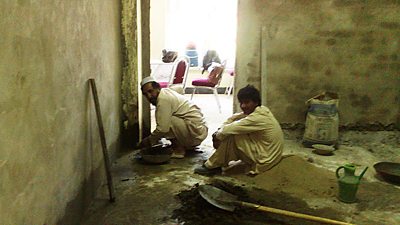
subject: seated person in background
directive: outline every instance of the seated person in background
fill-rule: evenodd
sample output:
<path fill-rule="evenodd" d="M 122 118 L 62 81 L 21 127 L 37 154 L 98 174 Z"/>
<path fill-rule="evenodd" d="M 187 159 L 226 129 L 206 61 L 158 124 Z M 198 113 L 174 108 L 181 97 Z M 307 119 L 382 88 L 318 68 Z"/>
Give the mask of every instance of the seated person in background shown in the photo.
<path fill-rule="evenodd" d="M 221 64 L 221 61 L 218 54 L 215 50 L 208 50 L 206 54 L 203 58 L 203 66 L 202 75 L 207 69 L 210 72 L 209 68 L 214 64 Z"/>
<path fill-rule="evenodd" d="M 195 173 L 206 175 L 210 175 L 221 172 L 221 167 L 227 167 L 229 162 L 240 160 L 248 166 L 248 174 L 254 175 L 268 170 L 280 162 L 282 155 L 284 139 L 282 130 L 278 122 L 268 108 L 261 105 L 260 93 L 257 89 L 250 85 L 239 90 L 237 97 L 243 112 L 235 114 L 231 117 L 212 135 L 213 139 L 213 145 L 216 150 L 214 153 L 202 166 L 195 169 Z"/>
<path fill-rule="evenodd" d="M 172 158 L 184 158 L 186 149 L 192 149 L 196 146 L 200 145 L 203 140 L 207 137 L 208 131 L 203 115 L 198 107 L 190 102 L 182 95 L 171 89 L 167 88 L 161 89 L 159 84 L 151 77 L 145 77 L 141 83 L 141 88 L 142 92 L 150 103 L 156 106 L 155 116 L 156 118 L 156 129 L 138 145 L 141 147 L 148 147 L 156 143 L 162 138 L 171 139 L 173 151 Z"/>

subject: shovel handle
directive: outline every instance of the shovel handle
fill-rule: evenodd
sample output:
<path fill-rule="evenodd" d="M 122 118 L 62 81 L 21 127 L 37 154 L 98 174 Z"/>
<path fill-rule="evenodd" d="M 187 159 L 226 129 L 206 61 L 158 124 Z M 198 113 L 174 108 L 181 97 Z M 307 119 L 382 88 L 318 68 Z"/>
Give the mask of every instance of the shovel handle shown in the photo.
<path fill-rule="evenodd" d="M 263 206 L 256 204 L 245 202 L 239 202 L 240 206 L 251 208 L 261 211 L 273 213 L 287 216 L 299 218 L 309 220 L 320 222 L 328 224 L 348 225 L 354 225 L 349 223 L 334 220 L 315 216 L 288 211 L 269 207 Z"/>

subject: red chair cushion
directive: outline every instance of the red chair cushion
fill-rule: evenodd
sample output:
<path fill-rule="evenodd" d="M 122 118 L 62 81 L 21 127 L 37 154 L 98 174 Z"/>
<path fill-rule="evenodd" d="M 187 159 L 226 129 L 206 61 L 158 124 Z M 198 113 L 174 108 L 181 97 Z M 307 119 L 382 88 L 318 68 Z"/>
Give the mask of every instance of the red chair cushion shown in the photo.
<path fill-rule="evenodd" d="M 175 76 L 173 82 L 173 84 L 178 84 L 183 83 L 184 76 L 185 74 L 186 66 L 187 66 L 185 61 L 180 61 L 177 66 L 176 73 L 175 71 Z"/>
<path fill-rule="evenodd" d="M 218 66 L 214 67 L 212 71 L 209 73 L 208 77 L 208 81 L 213 84 L 214 84 L 213 86 L 217 85 L 222 77 L 222 73 L 224 69 L 222 66 Z"/>
<path fill-rule="evenodd" d="M 157 82 L 159 83 L 161 88 L 165 88 L 168 87 L 168 82 Z"/>
<path fill-rule="evenodd" d="M 207 79 L 196 79 L 192 81 L 192 85 L 195 86 L 199 86 L 214 87 L 215 85 L 215 84 L 211 82 Z"/>

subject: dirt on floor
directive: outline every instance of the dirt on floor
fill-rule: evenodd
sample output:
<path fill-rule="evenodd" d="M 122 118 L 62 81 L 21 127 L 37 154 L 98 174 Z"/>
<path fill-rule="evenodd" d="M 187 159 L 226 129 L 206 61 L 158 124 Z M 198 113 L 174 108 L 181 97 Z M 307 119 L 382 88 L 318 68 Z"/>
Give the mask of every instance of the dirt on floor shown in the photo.
<path fill-rule="evenodd" d="M 198 192 L 198 185 L 209 184 L 238 196 L 239 200 L 290 211 L 357 224 L 400 224 L 400 184 L 388 183 L 376 174 L 373 165 L 382 161 L 400 162 L 400 131 L 380 131 L 376 132 L 358 131 L 341 132 L 338 149 L 330 156 L 317 155 L 309 148 L 305 148 L 301 143 L 301 132 L 285 130 L 285 157 L 279 164 L 268 171 L 253 177 L 244 175 L 239 164 L 219 175 L 212 177 L 201 176 L 193 173 L 193 168 L 203 162 L 213 151 L 209 144 L 203 144 L 200 150 L 182 159 L 173 159 L 169 163 L 160 165 L 148 165 L 137 162 L 134 158 L 135 152 L 131 151 L 123 155 L 114 163 L 113 168 L 117 200 L 113 205 L 107 202 L 107 189 L 105 185 L 87 214 L 83 224 L 246 224 L 320 224 L 302 219 L 262 212 L 251 209 L 239 208 L 232 213 L 215 207 L 203 199 Z M 357 202 L 349 204 L 338 200 L 338 186 L 335 172 L 338 167 L 347 163 L 356 164 L 356 176 L 367 166 L 367 171 L 361 180 L 357 194 Z"/>
<path fill-rule="evenodd" d="M 242 176 L 242 168 L 225 171 L 226 177 L 216 182 L 218 186 L 231 191 L 243 200 L 275 208 L 332 219 L 360 224 L 400 224 L 400 210 L 396 207 L 400 201 L 400 189 L 398 185 L 387 183 L 375 173 L 373 166 L 376 162 L 385 161 L 400 162 L 399 133 L 382 131 L 378 132 L 352 131 L 342 133 L 339 147 L 333 156 L 324 156 L 316 155 L 312 150 L 301 145 L 301 134 L 295 131 L 286 131 L 286 140 L 290 143 L 286 145 L 286 156 L 279 164 L 270 170 L 254 177 Z M 197 188 L 193 188 L 182 192 L 178 195 L 181 201 L 182 207 L 174 211 L 174 217 L 187 224 L 217 224 L 314 224 L 314 222 L 290 218 L 269 213 L 261 213 L 254 210 L 241 209 L 233 213 L 216 209 L 199 196 Z M 346 163 L 352 163 L 356 165 L 356 176 L 368 166 L 366 176 L 359 185 L 356 203 L 351 204 L 338 201 L 338 181 L 335 174 L 337 167 Z"/>
<path fill-rule="evenodd" d="M 200 225 L 207 224 L 213 224 L 217 225 L 222 224 L 301 224 L 320 224 L 317 222 L 313 222 L 292 217 L 278 215 L 249 208 L 237 207 L 234 212 L 227 211 L 214 206 L 201 197 L 197 187 L 182 192 L 178 194 L 183 206 L 173 212 L 173 217 L 186 224 Z M 242 187 L 233 188 L 226 185 L 213 185 L 238 196 L 240 201 L 254 203 L 265 206 L 275 208 L 285 209 L 289 208 L 300 213 L 311 215 L 327 215 L 336 219 L 343 219 L 336 210 L 327 208 L 319 209 L 313 209 L 308 206 L 306 202 L 298 198 L 292 197 L 290 195 L 278 192 L 271 192 L 260 189 L 250 191 L 253 196 L 251 198 L 245 191 L 241 190 Z M 253 195 L 257 192 L 258 197 Z"/>
<path fill-rule="evenodd" d="M 282 162 L 272 169 L 255 177 L 232 175 L 228 177 L 220 177 L 210 182 L 215 186 L 238 196 L 240 200 L 267 206 L 269 207 L 331 219 L 361 224 L 397 224 L 400 220 L 400 212 L 397 207 L 400 200 L 400 189 L 392 185 L 380 182 L 363 181 L 359 186 L 356 203 L 350 204 L 339 201 L 337 197 L 338 193 L 337 179 L 334 173 L 325 169 L 316 167 L 310 162 L 298 156 L 291 156 L 282 160 Z M 261 213 L 254 210 L 245 210 L 241 209 L 237 212 L 232 213 L 217 209 L 202 199 L 199 195 L 196 187 L 178 194 L 182 207 L 174 211 L 174 217 L 187 224 L 210 224 L 210 219 L 215 224 L 316 224 L 316 223 L 301 219 L 296 219 L 286 216 L 275 215 L 270 213 Z"/>

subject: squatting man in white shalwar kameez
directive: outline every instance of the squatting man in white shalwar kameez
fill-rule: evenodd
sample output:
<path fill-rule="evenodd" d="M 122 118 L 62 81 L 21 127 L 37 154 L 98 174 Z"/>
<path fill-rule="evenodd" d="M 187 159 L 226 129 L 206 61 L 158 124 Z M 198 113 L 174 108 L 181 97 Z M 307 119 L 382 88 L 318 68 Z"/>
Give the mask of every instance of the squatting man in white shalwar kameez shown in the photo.
<path fill-rule="evenodd" d="M 141 88 L 142 92 L 150 103 L 156 106 L 155 116 L 156 118 L 156 127 L 154 131 L 139 144 L 139 147 L 147 147 L 157 143 L 162 138 L 171 139 L 173 151 L 172 158 L 183 158 L 185 154 L 186 149 L 192 149 L 196 146 L 200 145 L 203 140 L 207 137 L 208 129 L 202 113 L 198 106 L 187 100 L 184 96 L 169 88 L 160 89 L 160 84 L 156 82 L 154 78 L 150 77 L 145 77 L 141 83 Z"/>
<path fill-rule="evenodd" d="M 278 122 L 268 108 L 261 105 L 261 100 L 259 91 L 252 86 L 248 85 L 240 90 L 237 95 L 241 108 L 243 112 L 235 114 L 228 119 L 213 135 L 213 145 L 216 151 L 202 166 L 195 169 L 195 173 L 209 175 L 221 172 L 223 167 L 228 167 L 229 162 L 241 160 L 247 167 L 247 174 L 254 175 L 268 170 L 280 162 L 282 156 L 284 139 L 282 130 Z"/>

